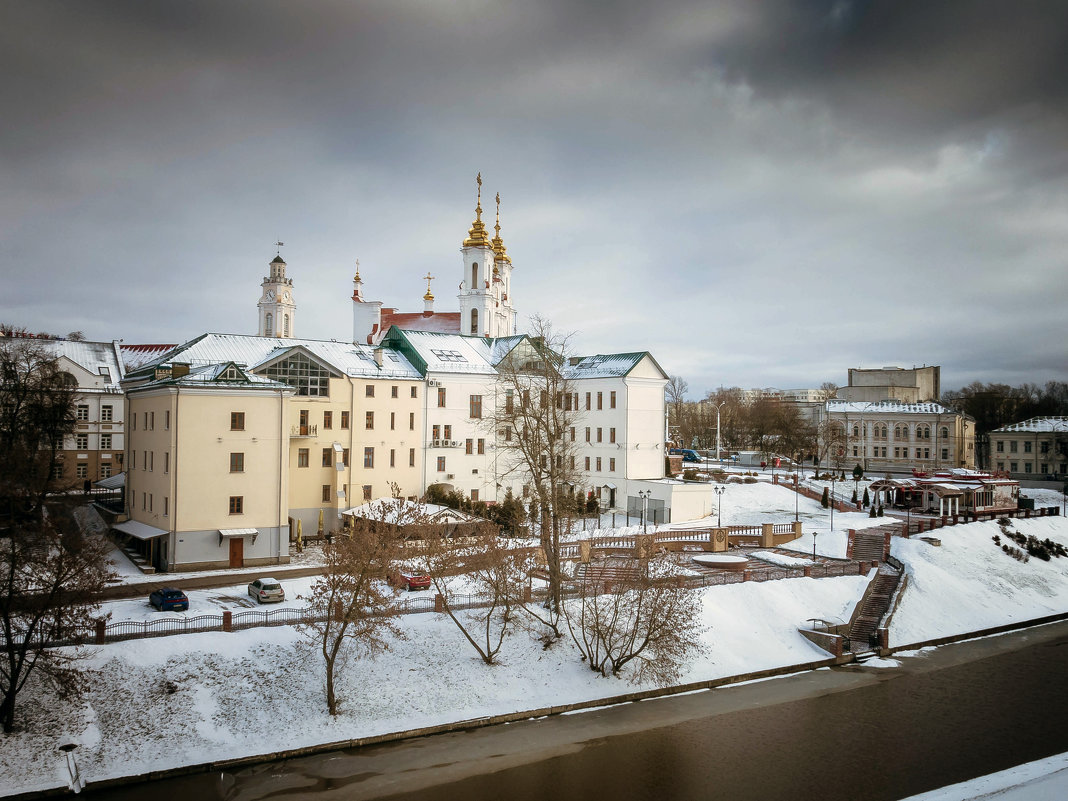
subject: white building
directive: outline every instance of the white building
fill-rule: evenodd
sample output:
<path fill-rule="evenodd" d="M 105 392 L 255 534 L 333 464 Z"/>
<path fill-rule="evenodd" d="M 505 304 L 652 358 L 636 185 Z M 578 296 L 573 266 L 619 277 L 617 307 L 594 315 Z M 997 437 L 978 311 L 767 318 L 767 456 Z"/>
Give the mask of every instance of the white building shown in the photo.
<path fill-rule="evenodd" d="M 1068 472 L 1068 416 L 1040 416 L 999 428 L 989 433 L 992 468 L 1000 472 L 1006 472 L 1015 477 L 1044 476 L 1056 475 L 1063 478 Z"/>

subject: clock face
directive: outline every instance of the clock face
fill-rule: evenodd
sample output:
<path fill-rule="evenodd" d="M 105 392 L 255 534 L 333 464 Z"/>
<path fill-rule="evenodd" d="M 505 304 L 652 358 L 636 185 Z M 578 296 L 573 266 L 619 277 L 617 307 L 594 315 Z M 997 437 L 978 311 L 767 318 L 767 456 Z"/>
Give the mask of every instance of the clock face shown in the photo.
<path fill-rule="evenodd" d="M 290 295 L 288 291 L 285 291 L 283 295 L 283 299 L 287 301 L 290 299 Z"/>
<path fill-rule="evenodd" d="M 275 292 L 272 290 L 268 290 L 265 295 L 266 299 L 269 301 L 273 301 L 275 297 Z"/>

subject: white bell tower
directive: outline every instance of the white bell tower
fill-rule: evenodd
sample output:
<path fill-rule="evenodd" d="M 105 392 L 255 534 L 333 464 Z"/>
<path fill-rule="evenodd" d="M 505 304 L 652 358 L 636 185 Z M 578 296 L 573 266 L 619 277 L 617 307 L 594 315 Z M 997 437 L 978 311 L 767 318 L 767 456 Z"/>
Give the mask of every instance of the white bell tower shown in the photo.
<path fill-rule="evenodd" d="M 482 180 L 480 172 L 477 177 L 478 197 L 476 204 L 476 217 L 462 245 L 463 275 L 459 293 L 460 315 L 460 333 L 464 335 L 485 336 L 498 336 L 494 316 L 494 250 L 484 223 L 481 219 L 481 194 Z"/>
<path fill-rule="evenodd" d="M 292 279 L 285 278 L 286 265 L 279 253 L 269 264 L 270 274 L 263 279 L 261 297 L 257 305 L 259 319 L 258 336 L 288 338 L 295 336 L 295 306 L 292 293 Z"/>

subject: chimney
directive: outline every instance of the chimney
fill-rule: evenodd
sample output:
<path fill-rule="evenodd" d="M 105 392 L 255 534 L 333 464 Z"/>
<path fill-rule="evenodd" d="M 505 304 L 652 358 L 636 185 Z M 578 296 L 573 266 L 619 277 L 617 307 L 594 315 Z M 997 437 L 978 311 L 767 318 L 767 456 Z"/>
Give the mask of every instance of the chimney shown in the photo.
<path fill-rule="evenodd" d="M 383 350 L 380 346 L 374 349 L 374 359 L 376 364 L 379 368 L 383 368 Z"/>

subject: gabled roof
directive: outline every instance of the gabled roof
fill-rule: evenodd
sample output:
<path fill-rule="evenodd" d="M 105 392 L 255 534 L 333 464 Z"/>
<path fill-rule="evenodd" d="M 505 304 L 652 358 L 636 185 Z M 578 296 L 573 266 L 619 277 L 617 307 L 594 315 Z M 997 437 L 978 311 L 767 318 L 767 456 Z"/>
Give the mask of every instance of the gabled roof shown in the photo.
<path fill-rule="evenodd" d="M 869 413 L 892 414 L 939 414 L 968 416 L 932 401 L 913 403 L 908 403 L 896 400 L 885 400 L 869 402 L 834 400 L 829 400 L 825 402 L 827 413 Z"/>
<path fill-rule="evenodd" d="M 153 361 L 176 347 L 176 344 L 120 344 L 121 356 L 127 372 L 131 372 Z"/>
<path fill-rule="evenodd" d="M 165 377 L 153 380 L 128 390 L 130 393 L 167 386 L 197 387 L 204 388 L 238 388 L 293 392 L 293 388 L 288 385 L 253 373 L 236 365 L 232 361 L 213 364 L 191 367 L 188 374 L 175 377 Z"/>
<path fill-rule="evenodd" d="M 461 334 L 461 317 L 460 312 L 436 312 L 428 315 L 420 312 L 406 313 L 397 312 L 389 308 L 382 308 L 380 326 L 381 336 L 385 336 L 394 327 L 406 330 L 417 330 L 440 333 Z"/>
<path fill-rule="evenodd" d="M 491 354 L 482 338 L 442 333 L 400 329 L 393 326 L 382 343 L 401 351 L 424 375 L 429 372 L 444 373 L 496 375 L 496 370 L 490 359 Z"/>
<path fill-rule="evenodd" d="M 376 347 L 345 342 L 208 333 L 176 347 L 130 373 L 129 378 L 143 378 L 151 376 L 156 366 L 174 363 L 188 363 L 191 367 L 232 362 L 253 369 L 294 349 L 300 349 L 341 374 L 357 377 L 417 379 L 421 377 L 419 371 L 396 349 L 383 348 L 382 368 L 377 366 L 374 356 Z"/>
<path fill-rule="evenodd" d="M 118 342 L 94 342 L 75 340 L 35 338 L 3 338 L 0 342 L 11 345 L 23 342 L 31 343 L 56 357 L 63 357 L 100 380 L 100 384 L 117 389 L 126 369 L 118 356 Z"/>
<path fill-rule="evenodd" d="M 994 430 L 990 433 L 1017 433 L 1021 432 L 1044 433 L 1068 433 L 1068 416 L 1039 416 L 1017 423 L 1006 425 Z"/>
<path fill-rule="evenodd" d="M 565 365 L 563 373 L 568 379 L 575 380 L 589 378 L 623 377 L 627 375 L 647 356 L 659 372 L 667 379 L 667 375 L 648 351 L 613 354 L 599 354 L 590 356 L 573 358 Z"/>

